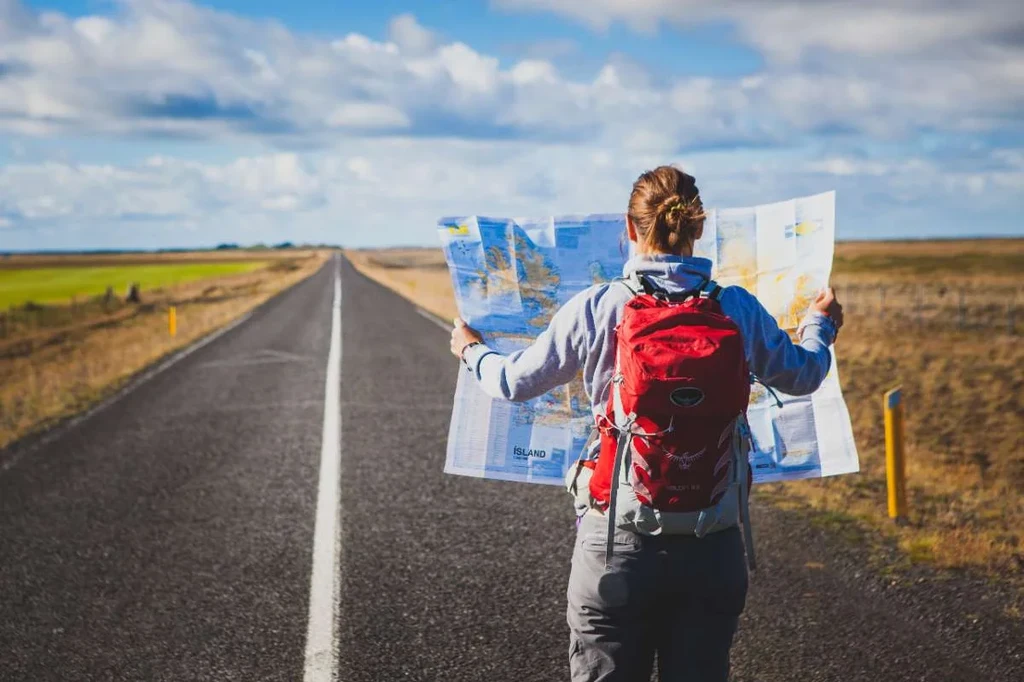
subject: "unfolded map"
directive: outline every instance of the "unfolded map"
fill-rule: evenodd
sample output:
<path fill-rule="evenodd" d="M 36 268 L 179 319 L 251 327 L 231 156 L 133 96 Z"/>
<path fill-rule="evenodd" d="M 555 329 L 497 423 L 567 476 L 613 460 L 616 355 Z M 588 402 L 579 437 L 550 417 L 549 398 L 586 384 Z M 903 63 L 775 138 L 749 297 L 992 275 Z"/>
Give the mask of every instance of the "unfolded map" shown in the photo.
<path fill-rule="evenodd" d="M 630 252 L 624 237 L 625 217 L 620 214 L 555 217 L 537 220 L 473 216 L 441 218 L 437 226 L 451 274 L 460 316 L 483 335 L 487 345 L 504 354 L 523 348 L 544 330 L 557 309 L 578 292 L 620 276 Z M 695 245 L 695 255 L 711 259 L 714 279 L 723 286 L 739 285 L 753 293 L 792 336 L 814 296 L 829 281 L 834 249 L 835 195 L 831 192 L 752 208 L 709 210 L 702 239 Z M 565 471 L 582 452 L 594 422 L 581 378 L 524 404 L 492 399 L 480 389 L 470 372 L 459 372 L 445 464 L 446 473 L 488 478 L 562 485 Z M 782 406 L 760 385 L 754 385 L 748 412 L 755 445 L 750 457 L 756 482 L 827 476 L 857 471 L 860 465 L 833 355 L 832 367 L 823 385 L 811 396 L 796 397 L 778 393 Z"/>

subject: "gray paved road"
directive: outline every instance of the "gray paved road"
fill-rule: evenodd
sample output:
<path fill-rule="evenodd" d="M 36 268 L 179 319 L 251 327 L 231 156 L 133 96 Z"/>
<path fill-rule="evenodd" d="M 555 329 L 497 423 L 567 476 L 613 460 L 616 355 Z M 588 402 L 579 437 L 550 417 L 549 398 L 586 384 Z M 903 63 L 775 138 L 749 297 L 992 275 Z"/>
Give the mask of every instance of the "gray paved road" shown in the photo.
<path fill-rule="evenodd" d="M 302 680 L 334 275 L 330 267 L 260 308 L 251 319 L 172 366 L 109 407 L 31 451 L 0 453 L 0 464 L 20 457 L 0 478 L 0 680 Z M 444 476 L 441 472 L 456 364 L 446 351 L 446 334 L 406 302 L 342 265 L 340 600 L 337 619 L 338 679 L 347 682 L 406 680 L 482 682 L 565 680 L 564 592 L 572 535 L 571 511 L 559 489 Z M 981 605 L 975 585 L 956 581 L 887 589 L 848 548 L 795 516 L 759 506 L 756 511 L 763 571 L 755 580 L 734 655 L 736 680 L 1012 680 L 1022 671 L 1020 626 L 998 617 L 998 605 Z"/>

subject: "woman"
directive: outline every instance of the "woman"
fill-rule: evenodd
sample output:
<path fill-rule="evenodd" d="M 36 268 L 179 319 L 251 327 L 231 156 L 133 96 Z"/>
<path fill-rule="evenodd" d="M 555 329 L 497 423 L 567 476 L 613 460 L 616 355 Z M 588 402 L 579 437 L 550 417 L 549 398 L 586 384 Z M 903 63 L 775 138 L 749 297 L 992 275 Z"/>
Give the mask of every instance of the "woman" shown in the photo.
<path fill-rule="evenodd" d="M 747 576 L 741 532 L 736 525 L 698 538 L 693 535 L 645 535 L 619 528 L 614 534 L 615 556 L 605 556 L 607 528 L 599 514 L 581 514 L 567 593 L 571 672 L 573 682 L 649 681 L 656 652 L 661 681 L 725 682 L 729 669 L 729 652 L 747 591 Z M 451 351 L 473 371 L 482 388 L 493 397 L 516 401 L 529 400 L 572 380 L 582 368 L 586 391 L 597 411 L 601 409 L 601 395 L 614 373 L 616 327 L 633 292 L 624 286 L 605 283 L 588 288 L 566 303 L 554 316 L 548 328 L 528 348 L 503 357 L 483 344 L 480 335 L 459 319 L 451 335 Z M 693 256 L 694 244 L 703 233 L 704 212 L 694 178 L 673 167 L 663 166 L 642 174 L 633 186 L 627 213 L 627 233 L 636 253 L 624 266 L 624 276 L 641 275 L 669 293 L 690 291 L 711 277 L 711 261 Z M 830 288 L 820 292 L 800 326 L 800 343 L 795 345 L 755 297 L 740 287 L 727 287 L 719 298 L 721 309 L 739 328 L 748 367 L 764 384 L 794 396 L 816 391 L 830 368 L 830 347 L 843 321 L 842 310 Z"/>

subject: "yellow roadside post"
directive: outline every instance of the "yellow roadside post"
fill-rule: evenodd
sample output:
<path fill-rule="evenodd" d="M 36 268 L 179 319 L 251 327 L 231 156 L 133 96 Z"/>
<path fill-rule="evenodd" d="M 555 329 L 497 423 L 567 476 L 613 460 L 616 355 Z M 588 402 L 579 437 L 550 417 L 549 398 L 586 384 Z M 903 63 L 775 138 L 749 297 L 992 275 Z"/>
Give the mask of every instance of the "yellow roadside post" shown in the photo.
<path fill-rule="evenodd" d="M 903 409 L 901 388 L 897 387 L 887 392 L 884 397 L 884 412 L 888 498 L 888 509 L 889 517 L 902 524 L 907 520 L 903 426 Z"/>
<path fill-rule="evenodd" d="M 176 306 L 170 306 L 168 310 L 168 327 L 169 335 L 172 337 L 176 336 L 177 325 L 176 314 Z"/>

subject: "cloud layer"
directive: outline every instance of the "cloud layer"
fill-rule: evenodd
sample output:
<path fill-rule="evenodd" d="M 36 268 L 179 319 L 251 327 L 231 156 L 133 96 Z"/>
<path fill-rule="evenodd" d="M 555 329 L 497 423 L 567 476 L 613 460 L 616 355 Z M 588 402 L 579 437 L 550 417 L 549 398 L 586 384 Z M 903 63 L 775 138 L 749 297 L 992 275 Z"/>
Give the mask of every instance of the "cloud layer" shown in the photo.
<path fill-rule="evenodd" d="M 749 203 L 842 185 L 849 195 L 904 208 L 920 200 L 926 224 L 950 184 L 993 206 L 1011 205 L 1022 187 L 1018 141 L 1024 133 L 1024 18 L 995 1 L 910 0 L 895 8 L 874 0 L 846 9 L 843 3 L 661 0 L 495 0 L 499 11 L 553 11 L 602 29 L 619 20 L 639 30 L 726 21 L 766 58 L 763 71 L 736 78 L 653 77 L 635 64 L 614 58 L 585 79 L 564 77 L 554 59 L 524 57 L 509 64 L 459 41 L 444 41 L 409 14 L 392 18 L 384 41 L 353 33 L 326 40 L 295 33 L 279 22 L 251 20 L 176 0 L 122 0 L 113 15 L 76 18 L 31 10 L 17 0 L 0 0 L 0 133 L 10 140 L 98 136 L 138 140 L 199 139 L 212 145 L 257 143 L 266 152 L 218 165 L 164 156 L 113 166 L 19 160 L 0 167 L 0 234 L 27 244 L 39 234 L 67 229 L 67 241 L 117 241 L 143 234 L 152 240 L 192 239 L 188 231 L 238 221 L 236 230 L 325 233 L 324 221 L 337 224 L 338 241 L 423 241 L 408 223 L 428 224 L 442 212 L 618 210 L 606 198 L 626 194 L 631 179 L 648 164 L 684 160 L 701 173 L 704 190 L 726 201 Z M 997 215 L 985 229 L 1006 232 L 1011 224 Z M 952 230 L 938 222 L 931 232 Z"/>
<path fill-rule="evenodd" d="M 885 9 L 890 3 L 858 3 L 856 7 L 823 2 L 777 3 L 728 2 L 707 10 L 698 2 L 613 0 L 499 0 L 500 7 L 545 7 L 601 25 L 618 18 L 643 27 L 661 17 L 681 23 L 726 18 L 736 21 L 740 34 L 771 57 L 765 72 L 740 79 L 682 78 L 655 86 L 636 69 L 611 62 L 585 82 L 565 79 L 550 60 L 526 58 L 502 69 L 498 60 L 460 42 L 442 43 L 410 14 L 393 18 L 386 43 L 353 33 L 328 41 L 299 35 L 272 21 L 253 21 L 175 0 L 123 0 L 115 17 L 71 18 L 54 13 L 33 14 L 16 0 L 0 0 L 0 126 L 9 131 L 42 134 L 90 131 L 124 134 L 237 135 L 312 137 L 350 133 L 471 136 L 488 138 L 563 139 L 603 142 L 637 132 L 637 138 L 665 137 L 683 147 L 716 143 L 779 143 L 797 135 L 832 129 L 898 138 L 919 129 L 978 131 L 1009 126 L 1024 106 L 1024 24 L 1021 13 L 994 12 L 990 2 L 951 7 L 943 0 L 914 0 L 901 9 Z"/>

